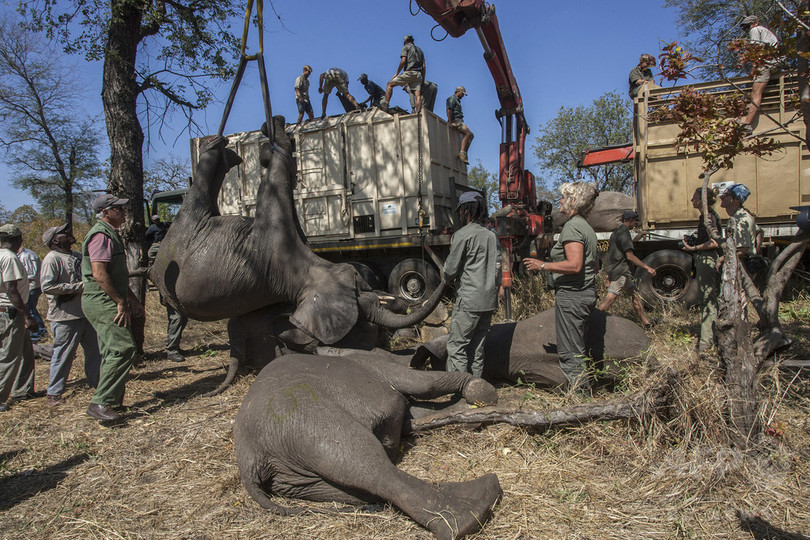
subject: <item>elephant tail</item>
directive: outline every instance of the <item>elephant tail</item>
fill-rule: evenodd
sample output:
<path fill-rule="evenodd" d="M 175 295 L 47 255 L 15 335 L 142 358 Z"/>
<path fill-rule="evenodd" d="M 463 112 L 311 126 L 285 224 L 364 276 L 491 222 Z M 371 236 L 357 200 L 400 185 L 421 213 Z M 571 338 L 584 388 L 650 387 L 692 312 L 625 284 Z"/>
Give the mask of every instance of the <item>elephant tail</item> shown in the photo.
<path fill-rule="evenodd" d="M 240 361 L 235 355 L 231 355 L 229 362 L 229 366 L 225 380 L 215 389 L 202 395 L 202 397 L 210 397 L 218 395 L 225 391 L 233 382 L 238 372 Z"/>

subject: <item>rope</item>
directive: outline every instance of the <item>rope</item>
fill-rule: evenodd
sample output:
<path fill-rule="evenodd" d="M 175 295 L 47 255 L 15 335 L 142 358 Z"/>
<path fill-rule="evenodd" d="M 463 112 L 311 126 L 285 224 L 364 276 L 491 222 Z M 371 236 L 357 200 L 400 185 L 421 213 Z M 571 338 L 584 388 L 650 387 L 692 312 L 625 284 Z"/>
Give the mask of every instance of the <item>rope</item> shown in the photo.
<path fill-rule="evenodd" d="M 263 51 L 263 0 L 255 0 L 259 41 L 259 51 L 253 55 L 246 55 L 247 40 L 254 0 L 248 0 L 246 10 L 240 50 L 240 59 L 232 86 L 219 127 L 218 135 L 222 135 L 234 102 L 236 94 L 246 67 L 247 62 L 255 60 L 258 66 L 267 130 L 267 135 L 271 142 L 274 141 L 274 126 L 272 120 L 272 112 Z"/>
<path fill-rule="evenodd" d="M 424 220 L 426 213 L 423 207 L 423 196 L 422 192 L 423 176 L 423 145 L 422 122 L 422 111 L 421 108 L 417 113 L 417 131 L 418 161 L 418 169 L 417 173 L 418 183 L 418 196 L 417 200 L 418 206 L 417 223 L 419 230 L 420 236 L 423 235 Z"/>

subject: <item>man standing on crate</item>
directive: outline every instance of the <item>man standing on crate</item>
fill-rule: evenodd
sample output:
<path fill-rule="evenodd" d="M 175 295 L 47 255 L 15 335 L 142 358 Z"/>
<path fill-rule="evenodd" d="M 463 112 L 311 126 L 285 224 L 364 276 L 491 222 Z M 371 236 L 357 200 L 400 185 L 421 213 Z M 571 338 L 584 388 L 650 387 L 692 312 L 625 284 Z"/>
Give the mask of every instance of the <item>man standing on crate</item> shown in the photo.
<path fill-rule="evenodd" d="M 394 77 L 388 82 L 384 99 L 381 103 L 380 108 L 387 111 L 393 91 L 394 86 L 407 86 L 414 93 L 415 99 L 415 112 L 420 113 L 422 106 L 422 84 L 425 79 L 426 69 L 424 54 L 420 48 L 414 45 L 414 39 L 412 35 L 405 35 L 403 45 L 400 55 L 400 62 Z"/>

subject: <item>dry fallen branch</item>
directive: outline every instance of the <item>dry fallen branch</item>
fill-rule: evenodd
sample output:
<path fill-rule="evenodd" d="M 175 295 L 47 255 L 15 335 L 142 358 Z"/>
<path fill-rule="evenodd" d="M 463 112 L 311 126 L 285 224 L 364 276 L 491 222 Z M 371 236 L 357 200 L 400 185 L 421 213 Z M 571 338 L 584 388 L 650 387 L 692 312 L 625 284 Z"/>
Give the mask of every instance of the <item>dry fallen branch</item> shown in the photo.
<path fill-rule="evenodd" d="M 550 411 L 524 411 L 493 406 L 436 414 L 412 420 L 405 427 L 405 432 L 415 432 L 424 431 L 451 424 L 506 423 L 517 426 L 530 427 L 535 430 L 545 430 L 555 427 L 563 427 L 598 421 L 628 419 L 644 420 L 670 406 L 675 379 L 678 375 L 670 369 L 665 372 L 664 380 L 655 386 L 635 393 L 628 397 L 578 405 Z"/>

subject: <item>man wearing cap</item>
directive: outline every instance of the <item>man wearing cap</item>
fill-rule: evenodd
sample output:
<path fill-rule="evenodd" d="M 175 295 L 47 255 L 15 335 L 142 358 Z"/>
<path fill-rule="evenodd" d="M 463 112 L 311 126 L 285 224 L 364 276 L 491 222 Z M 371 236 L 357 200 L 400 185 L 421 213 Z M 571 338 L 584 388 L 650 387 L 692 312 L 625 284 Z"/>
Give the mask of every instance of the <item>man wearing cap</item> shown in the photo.
<path fill-rule="evenodd" d="M 347 73 L 343 70 L 334 66 L 320 75 L 318 92 L 323 94 L 322 103 L 322 114 L 321 118 L 325 118 L 328 99 L 332 89 L 336 88 L 338 93 L 342 94 L 358 111 L 360 107 L 355 98 L 349 93 L 348 88 L 349 81 Z"/>
<path fill-rule="evenodd" d="M 633 307 L 645 329 L 652 327 L 652 321 L 647 317 L 630 268 L 630 263 L 646 270 L 651 276 L 655 276 L 656 272 L 653 268 L 643 263 L 634 253 L 634 248 L 630 232 L 638 225 L 639 215 L 633 210 L 625 210 L 622 215 L 620 224 L 610 237 L 606 268 L 609 283 L 607 295 L 596 308 L 606 313 L 623 291 L 627 291 L 631 297 Z"/>
<path fill-rule="evenodd" d="M 312 71 L 312 67 L 308 65 L 304 65 L 302 74 L 297 77 L 294 84 L 294 88 L 298 113 L 297 124 L 301 124 L 305 112 L 310 120 L 314 119 L 314 113 L 311 104 L 309 94 L 309 88 L 310 84 L 309 77 Z"/>
<path fill-rule="evenodd" d="M 458 155 L 459 159 L 465 164 L 469 163 L 467 155 L 468 150 L 474 137 L 473 134 L 463 121 L 463 114 L 461 104 L 461 99 L 467 95 L 466 90 L 463 86 L 458 86 L 453 94 L 447 98 L 446 102 L 447 116 L 450 125 L 456 127 L 463 135 L 461 143 L 461 150 Z"/>
<path fill-rule="evenodd" d="M 146 247 L 149 260 L 154 260 L 161 242 L 168 230 L 168 226 L 160 219 L 159 215 L 151 215 L 151 221 L 152 221 L 145 234 Z"/>
<path fill-rule="evenodd" d="M 447 347 L 448 356 L 446 370 L 470 373 L 480 379 L 484 368 L 484 339 L 490 325 L 492 314 L 497 307 L 501 265 L 499 244 L 495 233 L 482 225 L 487 214 L 482 195 L 474 191 L 467 191 L 460 196 L 456 210 L 463 226 L 451 236 L 450 252 L 445 262 L 443 273 L 447 283 L 457 280 L 456 295 Z"/>
<path fill-rule="evenodd" d="M 64 403 L 63 392 L 70 372 L 77 348 L 81 343 L 84 353 L 84 366 L 88 386 L 95 389 L 98 384 L 101 359 L 99 351 L 96 331 L 84 315 L 82 308 L 82 292 L 84 288 L 81 272 L 81 254 L 70 249 L 76 241 L 69 226 L 67 224 L 50 228 L 42 235 L 42 242 L 51 250 L 42 261 L 41 278 L 42 289 L 48 300 L 49 307 L 47 318 L 50 322 L 53 335 L 53 352 L 50 362 L 50 380 L 47 392 L 49 406 L 58 406 Z"/>
<path fill-rule="evenodd" d="M 749 134 L 753 132 L 752 125 L 759 111 L 759 107 L 762 101 L 764 90 L 772 75 L 777 69 L 780 59 L 772 59 L 765 62 L 763 66 L 755 67 L 752 74 L 753 78 L 751 100 L 746 117 L 741 125 Z M 740 25 L 747 34 L 750 42 L 764 45 L 773 48 L 777 46 L 779 42 L 777 37 L 769 30 L 759 24 L 758 16 L 750 15 L 743 19 Z"/>
<path fill-rule="evenodd" d="M 40 282 L 40 275 L 41 261 L 37 254 L 31 250 L 21 246 L 16 255 L 25 269 L 28 276 L 29 284 L 29 290 L 27 300 L 27 308 L 31 316 L 37 323 L 37 328 L 31 332 L 31 339 L 33 343 L 36 343 L 48 333 L 43 320 L 37 308 L 38 301 L 42 293 Z"/>
<path fill-rule="evenodd" d="M 117 230 L 125 221 L 125 211 L 123 205 L 129 201 L 107 194 L 97 197 L 91 205 L 98 219 L 88 233 L 82 246 L 82 279 L 84 286 L 81 305 L 84 314 L 96 330 L 102 358 L 98 385 L 86 413 L 100 421 L 113 421 L 122 418 L 113 408 L 122 406 L 125 384 L 136 353 L 136 346 L 130 326 L 130 318 L 143 316 L 143 308 L 128 286 L 129 279 L 124 244 Z"/>
<path fill-rule="evenodd" d="M 367 74 L 363 72 L 358 79 L 361 83 L 369 96 L 361 105 L 365 105 L 370 102 L 370 107 L 379 107 L 381 102 L 385 95 L 385 91 L 373 81 L 369 80 Z"/>
<path fill-rule="evenodd" d="M 0 226 L 0 413 L 9 410 L 8 400 L 10 396 L 14 400 L 26 399 L 34 396 L 34 367 L 33 350 L 28 330 L 36 330 L 37 323 L 29 314 L 25 301 L 28 296 L 29 283 L 27 274 L 16 254 L 22 244 L 22 235 L 20 229 L 11 223 Z"/>
<path fill-rule="evenodd" d="M 658 88 L 654 83 L 654 79 L 651 68 L 656 65 L 656 61 L 655 57 L 649 54 L 641 54 L 638 65 L 632 69 L 628 76 L 629 84 L 629 94 L 632 100 L 637 97 L 642 87 L 653 88 Z"/>
<path fill-rule="evenodd" d="M 414 39 L 412 35 L 406 35 L 403 41 L 403 45 L 400 55 L 400 62 L 394 77 L 389 81 L 387 85 L 384 99 L 379 106 L 386 111 L 389 105 L 394 86 L 407 86 L 414 94 L 416 102 L 416 113 L 420 112 L 422 105 L 422 84 L 425 79 L 426 73 L 426 65 L 423 51 L 418 47 L 414 45 Z"/>
<path fill-rule="evenodd" d="M 755 247 L 757 231 L 757 226 L 753 216 L 743 205 L 750 194 L 750 190 L 743 184 L 731 184 L 720 195 L 721 206 L 731 219 L 727 222 L 726 238 L 733 237 L 736 245 L 736 254 L 743 262 L 751 255 L 755 254 Z"/>

